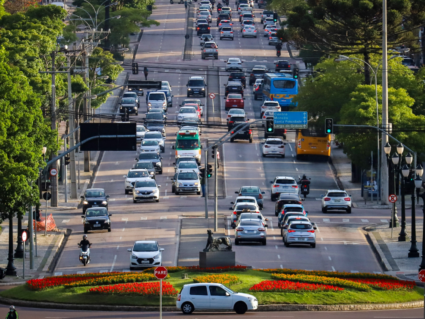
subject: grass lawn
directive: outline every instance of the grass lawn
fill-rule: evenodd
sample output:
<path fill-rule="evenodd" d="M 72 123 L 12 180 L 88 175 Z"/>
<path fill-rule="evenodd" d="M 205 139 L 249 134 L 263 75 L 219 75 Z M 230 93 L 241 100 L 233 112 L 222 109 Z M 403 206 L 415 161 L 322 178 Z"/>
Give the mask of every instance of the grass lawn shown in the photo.
<path fill-rule="evenodd" d="M 263 272 L 250 270 L 246 271 L 231 271 L 226 273 L 238 276 L 242 282 L 228 287 L 235 291 L 249 293 L 257 297 L 260 304 L 324 304 L 322 305 L 369 303 L 394 303 L 423 300 L 423 289 L 417 287 L 413 290 L 407 291 L 397 291 L 373 290 L 370 292 L 366 292 L 349 289 L 339 292 L 297 292 L 293 293 L 285 292 L 249 292 L 249 288 L 255 284 L 265 280 L 271 280 L 271 274 Z M 47 289 L 40 291 L 29 290 L 25 284 L 2 292 L 0 295 L 7 298 L 40 301 L 64 303 L 99 304 L 112 305 L 135 305 L 142 306 L 159 305 L 159 297 L 142 297 L 135 295 L 103 295 L 88 293 L 87 291 L 89 287 L 67 288 L 62 287 Z M 199 276 L 208 275 L 212 273 L 180 271 L 174 273 L 170 273 L 169 281 L 179 292 L 184 284 L 193 283 L 193 278 Z M 163 304 L 167 306 L 174 306 L 176 297 L 163 297 Z M 188 273 L 190 279 L 181 279 L 183 273 Z"/>

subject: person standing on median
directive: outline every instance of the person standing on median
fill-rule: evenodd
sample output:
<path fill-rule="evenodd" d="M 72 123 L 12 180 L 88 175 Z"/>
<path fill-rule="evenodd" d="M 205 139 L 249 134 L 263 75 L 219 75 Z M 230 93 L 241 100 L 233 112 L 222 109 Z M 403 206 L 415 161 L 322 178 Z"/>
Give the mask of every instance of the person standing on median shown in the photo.
<path fill-rule="evenodd" d="M 148 69 L 145 65 L 144 70 L 145 79 L 147 82 L 148 70 Z"/>
<path fill-rule="evenodd" d="M 202 197 L 205 197 L 206 196 L 205 183 L 206 182 L 205 179 L 204 174 L 201 174 L 200 179 L 201 188 L 202 192 Z"/>

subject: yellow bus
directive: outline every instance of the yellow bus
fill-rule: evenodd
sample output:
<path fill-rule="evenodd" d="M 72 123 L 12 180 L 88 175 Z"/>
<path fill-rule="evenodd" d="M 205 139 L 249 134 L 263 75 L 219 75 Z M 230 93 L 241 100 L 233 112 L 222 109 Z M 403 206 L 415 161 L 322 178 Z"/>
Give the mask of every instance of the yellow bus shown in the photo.
<path fill-rule="evenodd" d="M 297 159 L 301 159 L 305 155 L 314 155 L 323 156 L 326 160 L 330 158 L 331 152 L 331 135 L 323 132 L 319 132 L 315 130 L 305 129 L 297 130 L 296 147 L 296 155 Z"/>

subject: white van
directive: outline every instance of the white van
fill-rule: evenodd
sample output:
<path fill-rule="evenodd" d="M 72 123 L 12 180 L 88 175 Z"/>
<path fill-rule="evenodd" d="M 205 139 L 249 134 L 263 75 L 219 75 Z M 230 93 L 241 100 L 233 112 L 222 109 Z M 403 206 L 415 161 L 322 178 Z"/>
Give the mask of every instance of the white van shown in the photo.
<path fill-rule="evenodd" d="M 148 110 L 162 108 L 166 113 L 168 107 L 167 98 L 164 92 L 149 92 L 149 95 L 147 101 Z"/>

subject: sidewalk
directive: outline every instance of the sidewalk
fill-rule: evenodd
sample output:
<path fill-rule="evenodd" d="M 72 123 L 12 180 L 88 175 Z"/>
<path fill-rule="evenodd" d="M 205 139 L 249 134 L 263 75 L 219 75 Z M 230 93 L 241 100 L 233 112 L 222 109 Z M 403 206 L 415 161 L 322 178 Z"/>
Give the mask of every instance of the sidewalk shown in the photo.
<path fill-rule="evenodd" d="M 411 244 L 411 225 L 409 222 L 406 226 L 407 237 L 405 242 L 399 242 L 398 238 L 401 228 L 399 227 L 393 229 L 393 235 L 391 238 L 391 229 L 386 225 L 372 226 L 366 228 L 368 237 L 372 247 L 377 255 L 382 267 L 387 274 L 393 275 L 406 280 L 414 280 L 418 282 L 418 271 L 421 261 L 421 257 L 408 258 L 408 255 Z M 422 255 L 422 246 L 423 224 L 416 222 L 416 246 L 419 251 L 419 255 Z M 418 209 L 415 213 L 422 214 Z M 406 212 L 406 214 L 411 212 Z"/>

